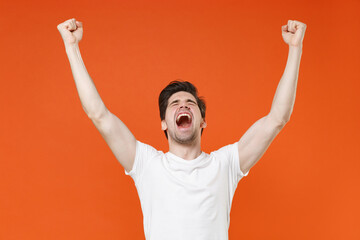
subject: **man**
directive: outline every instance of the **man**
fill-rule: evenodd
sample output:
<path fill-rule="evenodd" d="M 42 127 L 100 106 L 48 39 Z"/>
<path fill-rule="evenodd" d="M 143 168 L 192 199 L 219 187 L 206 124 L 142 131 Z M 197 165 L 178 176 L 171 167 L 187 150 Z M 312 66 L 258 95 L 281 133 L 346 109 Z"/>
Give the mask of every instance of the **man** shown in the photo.
<path fill-rule="evenodd" d="M 282 26 L 282 35 L 284 40 L 289 46 L 289 54 L 285 70 L 277 89 L 269 114 L 255 122 L 239 141 L 208 154 L 201 151 L 201 133 L 206 126 L 205 115 L 205 104 L 202 99 L 198 97 L 196 88 L 190 82 L 176 81 L 172 82 L 160 93 L 159 104 L 162 130 L 164 131 L 169 143 L 169 152 L 164 153 L 136 140 L 124 123 L 109 111 L 102 101 L 82 61 L 78 45 L 83 33 L 82 23 L 71 18 L 57 26 L 64 41 L 67 54 L 83 108 L 103 137 L 118 160 L 125 169 L 125 173 L 133 178 L 139 195 L 144 219 L 144 228 L 146 239 L 150 240 L 174 240 L 178 239 L 195 240 L 223 240 L 228 239 L 228 231 L 230 220 L 230 211 L 233 197 L 238 183 L 242 177 L 247 175 L 250 169 L 263 155 L 272 141 L 289 120 L 294 105 L 298 74 L 306 25 L 300 22 L 288 20 L 287 25 Z"/>

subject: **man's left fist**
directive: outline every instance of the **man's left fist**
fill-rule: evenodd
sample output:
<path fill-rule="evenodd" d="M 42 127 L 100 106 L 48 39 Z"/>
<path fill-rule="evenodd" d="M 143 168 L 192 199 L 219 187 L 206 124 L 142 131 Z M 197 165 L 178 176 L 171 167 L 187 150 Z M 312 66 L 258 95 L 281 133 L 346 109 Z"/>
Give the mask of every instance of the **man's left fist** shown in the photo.
<path fill-rule="evenodd" d="M 283 25 L 282 28 L 282 36 L 285 42 L 286 43 L 290 46 L 298 47 L 302 47 L 302 44 L 305 32 L 307 26 L 303 23 L 295 20 L 288 20 L 288 21 L 287 25 Z"/>

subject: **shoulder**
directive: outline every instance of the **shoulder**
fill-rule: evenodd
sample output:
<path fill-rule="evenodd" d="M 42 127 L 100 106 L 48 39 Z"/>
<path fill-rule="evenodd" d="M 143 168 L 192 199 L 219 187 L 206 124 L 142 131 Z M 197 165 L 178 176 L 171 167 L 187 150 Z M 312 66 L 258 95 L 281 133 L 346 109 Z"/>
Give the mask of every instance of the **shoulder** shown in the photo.
<path fill-rule="evenodd" d="M 153 162 L 153 160 L 163 156 L 163 152 L 159 151 L 150 145 L 136 140 L 136 150 L 134 162 L 133 166 L 131 171 L 129 172 L 125 170 L 125 174 L 127 175 L 131 175 L 133 178 L 135 182 L 137 182 L 139 177 L 142 176 L 144 171 L 148 168 L 149 164 L 149 163 Z"/>
<path fill-rule="evenodd" d="M 136 140 L 136 154 L 137 156 L 142 155 L 147 155 L 149 157 L 158 155 L 162 155 L 164 154 L 163 152 L 158 150 L 152 146 L 148 144 L 142 142 L 138 140 Z"/>
<path fill-rule="evenodd" d="M 238 142 L 236 142 L 232 144 L 229 144 L 218 149 L 210 153 L 210 155 L 229 155 L 238 154 Z"/>

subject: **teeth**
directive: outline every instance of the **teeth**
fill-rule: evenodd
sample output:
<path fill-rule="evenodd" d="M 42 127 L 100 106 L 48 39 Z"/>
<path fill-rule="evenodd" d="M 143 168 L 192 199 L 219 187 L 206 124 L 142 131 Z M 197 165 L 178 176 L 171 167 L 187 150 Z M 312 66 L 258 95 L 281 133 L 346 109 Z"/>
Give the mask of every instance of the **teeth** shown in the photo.
<path fill-rule="evenodd" d="M 178 120 L 183 116 L 185 116 L 189 118 L 190 119 L 191 119 L 190 114 L 186 113 L 181 113 L 183 114 L 179 114 L 176 121 L 180 121 Z"/>

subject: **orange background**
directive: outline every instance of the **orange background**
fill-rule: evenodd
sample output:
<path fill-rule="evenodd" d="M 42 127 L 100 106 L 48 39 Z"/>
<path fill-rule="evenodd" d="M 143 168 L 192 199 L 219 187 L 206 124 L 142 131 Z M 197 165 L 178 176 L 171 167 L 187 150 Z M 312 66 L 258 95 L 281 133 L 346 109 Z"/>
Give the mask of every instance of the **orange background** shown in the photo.
<path fill-rule="evenodd" d="M 291 120 L 276 138 L 260 161 L 239 184 L 233 201 L 229 233 L 230 239 L 360 239 L 360 184 L 359 129 L 360 32 L 360 1 L 228 1 L 159 1 L 41 1 L 0 1 L 0 111 L 0 239 L 144 239 L 141 207 L 133 180 L 126 174 L 82 109 L 61 38 L 56 25 L 72 17 L 84 22 L 84 36 L 80 46 L 84 61 L 106 106 L 126 124 L 138 140 L 148 143 L 160 150 L 167 151 L 167 142 L 161 129 L 157 102 L 158 94 L 169 81 L 179 78 L 193 82 L 205 98 L 208 105 L 207 118 L 208 126 L 203 135 L 202 149 L 207 152 L 237 141 L 254 122 L 269 112 L 276 88 L 284 70 L 289 47 L 282 41 L 281 28 L 289 19 L 302 21 L 308 25 L 305 36 L 295 105 Z"/>

